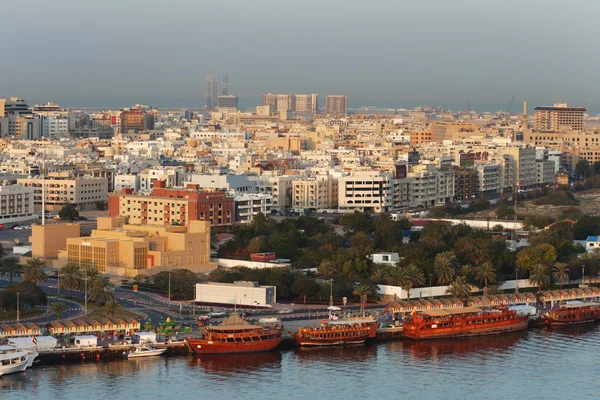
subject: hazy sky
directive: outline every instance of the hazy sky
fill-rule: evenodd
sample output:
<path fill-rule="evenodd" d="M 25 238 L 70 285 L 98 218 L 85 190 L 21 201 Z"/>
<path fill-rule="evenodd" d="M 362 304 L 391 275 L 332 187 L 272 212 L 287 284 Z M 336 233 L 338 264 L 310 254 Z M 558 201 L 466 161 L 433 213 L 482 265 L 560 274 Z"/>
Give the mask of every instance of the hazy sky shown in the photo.
<path fill-rule="evenodd" d="M 54 101 L 66 106 L 127 106 L 137 102 L 159 106 L 203 107 L 205 100 L 205 73 L 229 74 L 229 93 L 239 95 L 242 107 L 259 104 L 262 92 L 301 93 L 349 94 L 351 107 L 374 105 L 397 107 L 429 104 L 466 109 L 467 99 L 476 110 L 505 108 L 515 96 L 514 112 L 525 99 L 532 106 L 561 101 L 582 105 L 589 102 L 591 111 L 600 112 L 600 79 L 596 76 L 600 62 L 599 28 L 600 1 L 596 0 L 249 0 L 32 0 L 3 2 L 0 7 L 0 97 L 19 96 L 31 102 Z"/>

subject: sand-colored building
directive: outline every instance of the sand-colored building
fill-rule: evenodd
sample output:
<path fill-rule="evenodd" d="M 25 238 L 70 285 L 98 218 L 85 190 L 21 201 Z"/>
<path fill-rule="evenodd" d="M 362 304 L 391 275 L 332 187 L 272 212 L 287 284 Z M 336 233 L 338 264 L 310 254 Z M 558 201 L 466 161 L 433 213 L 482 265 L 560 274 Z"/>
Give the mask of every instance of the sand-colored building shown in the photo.
<path fill-rule="evenodd" d="M 51 225 L 32 225 L 32 234 L 29 239 L 32 244 L 32 257 L 47 259 L 57 259 L 58 257 L 59 251 L 66 249 L 66 244 L 67 238 L 80 236 L 80 224 L 53 224 Z"/>

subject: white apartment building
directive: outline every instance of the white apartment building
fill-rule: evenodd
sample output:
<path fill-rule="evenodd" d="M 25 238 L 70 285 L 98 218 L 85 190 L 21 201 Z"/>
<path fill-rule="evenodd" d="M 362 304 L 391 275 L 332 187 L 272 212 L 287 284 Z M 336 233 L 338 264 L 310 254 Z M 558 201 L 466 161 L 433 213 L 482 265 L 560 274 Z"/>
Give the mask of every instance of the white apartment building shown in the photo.
<path fill-rule="evenodd" d="M 536 161 L 536 179 L 537 185 L 542 186 L 550 186 L 556 184 L 555 162 L 552 160 L 544 160 L 542 161 Z"/>
<path fill-rule="evenodd" d="M 339 178 L 338 183 L 338 203 L 339 209 L 378 213 L 387 212 L 391 210 L 393 206 L 392 179 L 392 174 L 387 172 L 373 171 L 355 171 L 350 175 Z"/>
<path fill-rule="evenodd" d="M 42 116 L 42 136 L 60 136 L 68 133 L 68 118 L 61 116 L 49 115 L 51 116 Z"/>
<path fill-rule="evenodd" d="M 272 209 L 282 212 L 288 208 L 292 207 L 292 200 L 293 182 L 301 178 L 302 177 L 291 175 L 261 175 L 259 176 L 249 176 L 249 179 L 255 182 L 256 186 L 256 192 L 259 193 L 271 194 L 273 197 Z"/>
<path fill-rule="evenodd" d="M 432 165 L 417 165 L 410 167 L 407 175 L 409 186 L 409 207 L 416 208 L 422 207 L 427 208 L 437 205 L 443 205 L 453 200 L 455 193 L 455 174 L 451 171 L 442 171 L 438 170 Z"/>
<path fill-rule="evenodd" d="M 330 209 L 337 208 L 338 204 L 338 183 L 337 179 L 329 175 L 317 175 L 317 176 L 302 180 L 293 181 L 293 189 L 292 194 L 293 198 L 292 203 L 294 208 L 298 208 L 314 210 L 321 209 Z"/>
<path fill-rule="evenodd" d="M 28 222 L 34 219 L 34 201 L 33 203 L 34 191 L 31 189 L 25 188 L 20 185 L 4 185 L 0 187 L 0 224 L 4 225 Z"/>
<path fill-rule="evenodd" d="M 252 221 L 253 216 L 262 213 L 267 217 L 271 215 L 272 200 L 272 196 L 267 194 L 239 194 L 234 196 L 235 218 L 237 222 L 248 223 Z"/>
<path fill-rule="evenodd" d="M 16 182 L 27 188 L 32 188 L 34 191 L 34 204 L 41 207 L 42 203 L 42 193 L 44 185 L 45 201 L 47 210 L 60 210 L 64 205 L 68 203 L 76 205 L 80 211 L 91 210 L 95 210 L 98 202 L 107 202 L 108 190 L 108 182 L 107 178 L 85 176 L 81 177 L 62 172 L 63 173 L 50 173 L 48 177 L 20 178 Z"/>
<path fill-rule="evenodd" d="M 502 193 L 502 167 L 499 165 L 477 165 L 477 169 L 479 176 L 479 184 L 481 193 Z"/>
<path fill-rule="evenodd" d="M 114 182 L 114 191 L 120 193 L 123 188 L 129 188 L 134 189 L 134 193 L 140 191 L 140 176 L 137 174 L 119 174 L 115 175 Z"/>
<path fill-rule="evenodd" d="M 499 150 L 505 155 L 509 157 L 512 160 L 517 172 L 518 186 L 525 187 L 535 186 L 537 183 L 536 150 L 534 147 L 507 147 Z"/>
<path fill-rule="evenodd" d="M 256 193 L 256 183 L 252 181 L 245 175 L 217 174 L 190 174 L 185 177 L 184 185 L 193 184 L 197 185 L 201 188 L 222 190 L 235 193 L 235 194 L 250 193 Z"/>
<path fill-rule="evenodd" d="M 165 180 L 167 187 L 179 187 L 183 185 L 185 176 L 185 169 L 182 167 L 166 167 L 162 168 L 152 168 L 142 172 L 139 175 L 139 191 L 151 191 L 156 180 Z"/>

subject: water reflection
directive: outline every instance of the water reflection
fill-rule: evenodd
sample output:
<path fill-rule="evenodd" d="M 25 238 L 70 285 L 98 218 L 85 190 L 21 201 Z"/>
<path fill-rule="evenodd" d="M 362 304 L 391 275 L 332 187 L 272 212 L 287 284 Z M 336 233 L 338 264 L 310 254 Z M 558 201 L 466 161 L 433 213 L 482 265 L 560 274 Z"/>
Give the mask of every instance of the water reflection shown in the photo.
<path fill-rule="evenodd" d="M 188 365 L 194 368 L 199 368 L 207 372 L 217 372 L 223 375 L 231 375 L 241 373 L 246 373 L 269 369 L 277 369 L 281 367 L 281 361 L 282 357 L 280 351 L 269 351 L 267 352 L 240 354 L 206 355 L 197 355 L 189 358 Z"/>
<path fill-rule="evenodd" d="M 298 348 L 295 352 L 300 362 L 309 361 L 346 362 L 362 362 L 372 360 L 376 358 L 377 350 L 376 345 L 362 345 L 348 346 L 342 347 L 338 346 L 322 347 L 306 347 Z"/>
<path fill-rule="evenodd" d="M 391 344 L 391 350 L 400 351 L 407 355 L 417 359 L 422 359 L 450 357 L 481 356 L 488 354 L 504 354 L 522 341 L 527 337 L 527 332 L 516 332 L 508 334 L 468 338 L 463 338 L 436 340 L 409 341 L 397 342 Z"/>

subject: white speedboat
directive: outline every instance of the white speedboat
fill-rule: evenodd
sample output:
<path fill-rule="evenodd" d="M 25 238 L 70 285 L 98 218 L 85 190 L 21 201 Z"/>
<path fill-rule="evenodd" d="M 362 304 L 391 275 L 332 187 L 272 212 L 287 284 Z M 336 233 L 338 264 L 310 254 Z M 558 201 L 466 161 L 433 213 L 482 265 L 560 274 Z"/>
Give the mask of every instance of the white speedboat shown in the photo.
<path fill-rule="evenodd" d="M 134 358 L 154 356 L 162 355 L 167 349 L 166 348 L 160 349 L 152 348 L 145 346 L 140 346 L 133 349 L 126 353 L 127 358 Z"/>
<path fill-rule="evenodd" d="M 29 351 L 17 351 L 13 352 L 8 352 L 4 354 L 0 354 L 0 376 L 21 372 L 25 371 L 29 363 L 30 355 Z"/>

